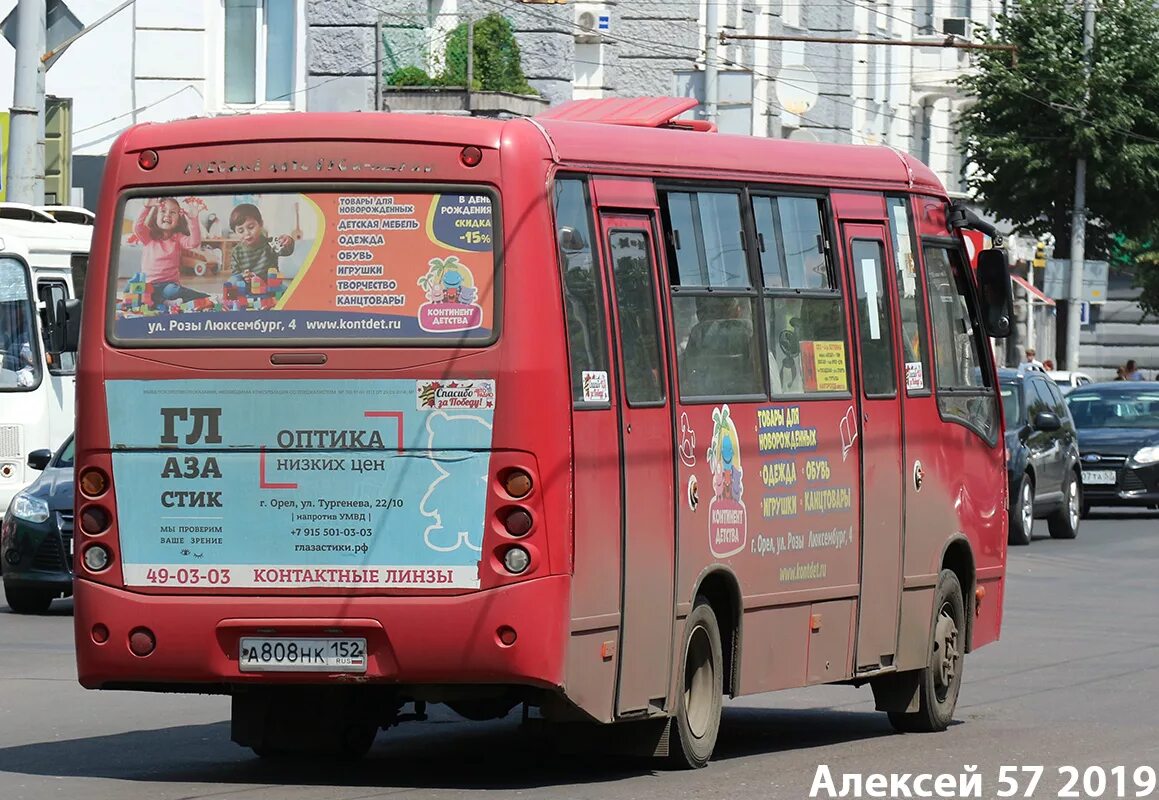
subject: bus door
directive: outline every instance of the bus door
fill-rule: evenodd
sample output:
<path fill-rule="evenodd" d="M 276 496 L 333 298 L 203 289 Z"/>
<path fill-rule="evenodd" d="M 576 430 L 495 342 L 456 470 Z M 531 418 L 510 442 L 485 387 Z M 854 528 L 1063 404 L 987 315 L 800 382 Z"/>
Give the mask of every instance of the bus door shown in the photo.
<path fill-rule="evenodd" d="M 622 506 L 622 594 L 619 667 L 616 716 L 663 710 L 666 702 L 670 678 L 674 612 L 675 522 L 673 427 L 657 289 L 657 255 L 652 214 L 602 214 L 601 226 L 615 334 L 614 347 L 620 418 L 619 435 Z"/>
<path fill-rule="evenodd" d="M 844 226 L 845 247 L 852 276 L 856 346 L 860 382 L 859 397 L 861 422 L 861 584 L 855 670 L 870 671 L 891 666 L 896 655 L 900 606 L 903 537 L 902 412 L 898 386 L 891 276 L 893 267 L 886 228 L 876 224 L 848 224 Z"/>

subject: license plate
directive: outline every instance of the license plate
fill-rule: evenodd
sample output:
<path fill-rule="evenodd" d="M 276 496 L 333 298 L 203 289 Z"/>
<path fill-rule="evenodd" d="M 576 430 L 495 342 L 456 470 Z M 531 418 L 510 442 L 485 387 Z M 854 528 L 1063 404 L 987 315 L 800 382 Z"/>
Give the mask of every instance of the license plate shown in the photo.
<path fill-rule="evenodd" d="M 241 638 L 239 653 L 239 667 L 242 672 L 365 672 L 367 663 L 366 640 L 355 638 Z"/>
<path fill-rule="evenodd" d="M 1117 481 L 1117 473 L 1113 470 L 1084 470 L 1082 473 L 1083 483 L 1095 485 L 1114 485 Z"/>

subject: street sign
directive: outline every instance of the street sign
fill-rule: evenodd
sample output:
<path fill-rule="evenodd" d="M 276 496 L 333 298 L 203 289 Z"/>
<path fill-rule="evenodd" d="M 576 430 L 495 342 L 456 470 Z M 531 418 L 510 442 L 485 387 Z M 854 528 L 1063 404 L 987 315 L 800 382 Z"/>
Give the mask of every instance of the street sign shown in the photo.
<path fill-rule="evenodd" d="M 1087 326 L 1091 324 L 1091 304 L 1086 301 L 1082 301 L 1079 303 L 1080 323 L 1081 326 Z"/>
<path fill-rule="evenodd" d="M 46 46 L 49 51 L 53 50 L 63 42 L 83 30 L 84 26 L 63 0 L 46 0 Z M 17 4 L 0 25 L 0 30 L 12 46 L 16 48 L 16 12 Z M 60 51 L 44 62 L 46 72 L 65 51 Z"/>
<path fill-rule="evenodd" d="M 1083 291 L 1081 299 L 1094 304 L 1106 303 L 1109 275 L 1109 263 L 1105 261 L 1085 260 L 1083 268 Z M 1070 259 L 1047 259 L 1044 279 L 1043 292 L 1049 297 L 1056 300 L 1069 300 Z"/>

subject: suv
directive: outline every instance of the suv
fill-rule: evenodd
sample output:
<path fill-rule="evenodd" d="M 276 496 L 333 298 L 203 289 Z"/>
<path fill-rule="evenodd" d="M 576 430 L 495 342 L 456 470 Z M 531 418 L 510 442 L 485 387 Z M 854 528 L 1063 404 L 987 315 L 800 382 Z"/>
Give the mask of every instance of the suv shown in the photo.
<path fill-rule="evenodd" d="M 1010 493 L 1009 526 L 1009 544 L 1025 545 L 1031 542 L 1033 519 L 1046 517 L 1052 538 L 1071 539 L 1077 535 L 1083 507 L 1077 429 L 1058 386 L 1044 372 L 1032 371 L 999 370 L 999 378 L 1006 428 L 1005 442 Z"/>

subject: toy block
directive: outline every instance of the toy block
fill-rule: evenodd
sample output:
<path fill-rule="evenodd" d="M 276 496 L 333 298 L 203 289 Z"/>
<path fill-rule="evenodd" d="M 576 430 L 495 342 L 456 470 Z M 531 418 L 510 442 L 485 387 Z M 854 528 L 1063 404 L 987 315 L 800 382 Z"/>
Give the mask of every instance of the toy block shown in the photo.
<path fill-rule="evenodd" d="M 146 289 L 146 285 L 144 282 L 130 281 L 127 287 L 127 292 L 134 294 L 139 294 L 144 293 Z"/>

